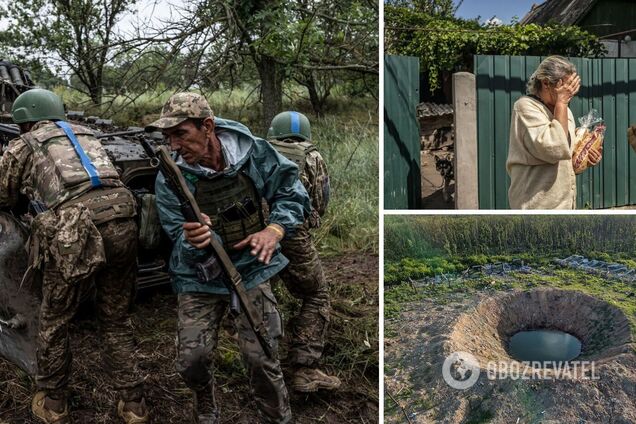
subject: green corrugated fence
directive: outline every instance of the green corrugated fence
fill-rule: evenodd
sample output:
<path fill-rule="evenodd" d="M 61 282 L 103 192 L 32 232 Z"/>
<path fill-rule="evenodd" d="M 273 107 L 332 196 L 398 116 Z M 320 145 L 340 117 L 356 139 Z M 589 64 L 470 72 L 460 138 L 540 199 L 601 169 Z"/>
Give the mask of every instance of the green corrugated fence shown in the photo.
<path fill-rule="evenodd" d="M 416 109 L 419 99 L 419 59 L 414 57 L 396 56 L 385 55 L 384 73 L 384 209 L 414 209 L 419 207 L 421 193 L 420 149 L 419 130 L 416 114 Z"/>
<path fill-rule="evenodd" d="M 603 158 L 599 165 L 577 176 L 577 208 L 606 208 L 636 204 L 636 156 L 628 146 L 626 133 L 629 124 L 636 124 L 636 59 L 600 59 L 568 58 L 575 64 L 582 81 L 581 89 L 570 105 L 578 126 L 578 118 L 588 113 L 590 109 L 597 109 L 605 121 L 607 128 L 604 141 Z M 505 168 L 507 156 L 512 105 L 525 91 L 526 82 L 543 58 L 518 56 L 475 56 L 475 67 L 477 99 L 478 145 L 479 203 L 480 209 L 498 209 L 509 208 L 507 193 L 510 181 Z"/>

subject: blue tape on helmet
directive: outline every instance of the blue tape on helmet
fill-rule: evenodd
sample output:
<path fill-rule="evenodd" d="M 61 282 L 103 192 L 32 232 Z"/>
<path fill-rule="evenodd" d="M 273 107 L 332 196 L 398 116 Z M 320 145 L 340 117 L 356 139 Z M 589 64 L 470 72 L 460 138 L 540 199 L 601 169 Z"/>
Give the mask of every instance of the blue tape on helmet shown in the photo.
<path fill-rule="evenodd" d="M 290 112 L 291 124 L 291 132 L 294 133 L 300 133 L 300 116 L 298 112 Z"/>
<path fill-rule="evenodd" d="M 92 187 L 96 188 L 102 186 L 98 171 L 95 166 L 87 155 L 77 139 L 69 124 L 63 121 L 56 121 L 55 124 L 64 131 L 66 135 L 69 139 L 79 157 L 83 167 L 89 175 Z"/>

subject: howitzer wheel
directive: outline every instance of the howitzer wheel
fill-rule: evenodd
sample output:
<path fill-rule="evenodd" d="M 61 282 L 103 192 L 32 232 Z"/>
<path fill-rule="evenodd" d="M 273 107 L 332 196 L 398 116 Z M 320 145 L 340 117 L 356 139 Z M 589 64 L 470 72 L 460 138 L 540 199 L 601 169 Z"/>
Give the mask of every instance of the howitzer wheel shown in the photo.
<path fill-rule="evenodd" d="M 36 372 L 36 346 L 41 288 L 30 279 L 25 281 L 20 288 L 21 283 L 27 269 L 28 255 L 25 246 L 27 238 L 27 232 L 13 216 L 7 213 L 0 212 L 0 300 L 0 356 L 14 363 L 31 375 Z"/>

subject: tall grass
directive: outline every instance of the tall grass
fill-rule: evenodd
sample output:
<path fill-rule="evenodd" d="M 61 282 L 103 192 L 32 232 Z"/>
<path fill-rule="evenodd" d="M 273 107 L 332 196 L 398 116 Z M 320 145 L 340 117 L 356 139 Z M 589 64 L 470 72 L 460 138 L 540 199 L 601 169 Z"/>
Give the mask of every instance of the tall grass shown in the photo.
<path fill-rule="evenodd" d="M 328 212 L 323 218 L 321 227 L 316 234 L 316 239 L 323 249 L 334 252 L 346 250 L 364 250 L 377 252 L 378 242 L 378 145 L 377 116 L 373 110 L 367 117 L 353 117 L 346 119 L 338 116 L 328 116 L 314 121 L 313 137 L 324 157 L 329 170 L 331 185 L 331 199 Z"/>
<path fill-rule="evenodd" d="M 451 255 L 462 256 L 480 254 L 496 255 L 501 254 L 528 253 L 546 255 L 557 252 L 562 253 L 566 252 L 584 254 L 593 252 L 626 253 L 636 253 L 636 217 L 618 215 L 604 216 L 600 215 L 576 216 L 555 215 L 557 216 L 480 216 L 408 217 L 390 216 L 385 218 L 385 260 L 390 261 L 398 261 L 406 257 L 417 259 L 424 259 L 436 256 L 441 252 Z"/>
<path fill-rule="evenodd" d="M 312 139 L 325 159 L 330 174 L 331 188 L 331 198 L 328 210 L 322 221 L 322 227 L 315 232 L 315 241 L 323 254 L 332 254 L 360 250 L 377 253 L 378 249 L 378 114 L 377 101 L 370 97 L 360 98 L 350 98 L 336 91 L 328 103 L 325 116 L 319 117 L 312 113 L 310 104 L 303 97 L 303 90 L 297 86 L 288 86 L 285 91 L 284 108 L 305 113 L 312 123 Z M 174 91 L 160 88 L 155 91 L 128 97 L 105 97 L 105 106 L 99 108 L 92 106 L 86 96 L 63 87 L 59 87 L 54 90 L 62 97 L 69 110 L 84 110 L 87 114 L 113 119 L 117 126 L 144 126 L 157 118 L 163 105 Z M 240 121 L 248 126 L 254 134 L 264 137 L 267 131 L 260 122 L 260 110 L 256 90 L 248 85 L 231 90 L 220 90 L 213 93 L 204 93 L 216 115 Z"/>

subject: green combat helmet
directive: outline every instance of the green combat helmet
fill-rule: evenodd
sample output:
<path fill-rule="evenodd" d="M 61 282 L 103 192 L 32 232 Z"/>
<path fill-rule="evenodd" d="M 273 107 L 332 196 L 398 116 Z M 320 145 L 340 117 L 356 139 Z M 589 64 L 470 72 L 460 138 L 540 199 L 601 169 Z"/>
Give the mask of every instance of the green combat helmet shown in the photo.
<path fill-rule="evenodd" d="M 278 114 L 273 119 L 267 134 L 268 139 L 274 139 L 281 140 L 289 138 L 295 138 L 304 141 L 311 141 L 311 132 L 310 123 L 307 117 L 301 113 L 293 111 L 287 111 Z"/>
<path fill-rule="evenodd" d="M 62 100 L 54 93 L 48 90 L 42 89 L 33 89 L 23 93 L 17 97 L 12 106 L 12 116 L 14 123 L 19 124 L 30 122 L 36 122 L 46 120 L 65 120 L 64 106 Z"/>

